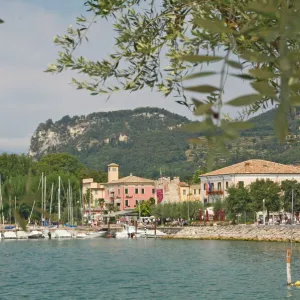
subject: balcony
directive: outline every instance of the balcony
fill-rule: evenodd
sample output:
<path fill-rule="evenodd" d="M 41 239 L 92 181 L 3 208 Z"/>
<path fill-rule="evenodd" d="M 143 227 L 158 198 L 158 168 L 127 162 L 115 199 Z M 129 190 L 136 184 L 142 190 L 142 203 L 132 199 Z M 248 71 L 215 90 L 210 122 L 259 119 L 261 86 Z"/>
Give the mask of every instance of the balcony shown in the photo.
<path fill-rule="evenodd" d="M 206 193 L 209 195 L 223 195 L 224 193 L 224 191 L 220 190 L 214 190 Z"/>

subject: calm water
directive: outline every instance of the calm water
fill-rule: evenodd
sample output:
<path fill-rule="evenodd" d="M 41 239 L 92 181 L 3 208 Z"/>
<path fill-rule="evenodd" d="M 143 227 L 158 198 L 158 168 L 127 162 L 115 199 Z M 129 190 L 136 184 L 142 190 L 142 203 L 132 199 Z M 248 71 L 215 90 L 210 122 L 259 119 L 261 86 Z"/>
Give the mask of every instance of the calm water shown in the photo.
<path fill-rule="evenodd" d="M 192 299 L 286 299 L 300 299 L 300 289 L 286 287 L 285 254 L 285 244 L 271 243 L 241 242 L 213 241 L 150 240 L 126 240 L 104 239 L 99 238 L 94 240 L 78 240 L 58 241 L 54 240 L 32 241 L 0 241 L 0 251 L 1 255 L 0 266 L 0 299 L 44 299 Z M 300 280 L 300 246 L 296 246 L 293 252 L 292 271 L 292 281 Z"/>

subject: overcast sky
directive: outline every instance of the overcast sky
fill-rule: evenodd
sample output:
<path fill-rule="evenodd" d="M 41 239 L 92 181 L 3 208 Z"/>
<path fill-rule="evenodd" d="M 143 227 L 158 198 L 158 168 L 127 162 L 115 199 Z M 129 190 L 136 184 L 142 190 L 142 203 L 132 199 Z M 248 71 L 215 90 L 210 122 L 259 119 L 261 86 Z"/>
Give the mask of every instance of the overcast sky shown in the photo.
<path fill-rule="evenodd" d="M 85 12 L 83 4 L 86 0 L 0 0 L 1 4 L 0 17 L 5 20 L 5 24 L 0 25 L 0 36 L 1 40 L 0 55 L 0 151 L 23 152 L 27 153 L 31 136 L 39 123 L 43 122 L 50 118 L 55 121 L 66 115 L 80 115 L 100 111 L 106 111 L 122 109 L 129 109 L 146 106 L 154 106 L 164 108 L 191 118 L 191 113 L 184 107 L 178 104 L 171 98 L 165 98 L 160 94 L 149 91 L 138 92 L 130 94 L 124 93 L 114 94 L 107 103 L 105 96 L 90 96 L 87 91 L 77 91 L 70 83 L 73 74 L 69 73 L 54 75 L 43 72 L 47 65 L 55 61 L 58 48 L 53 45 L 53 37 L 57 34 L 63 34 L 68 25 L 76 23 L 76 17 Z M 80 49 L 80 53 L 89 58 L 100 59 L 113 50 L 113 32 L 110 22 L 103 21 L 100 25 L 95 25 L 89 35 L 90 41 L 87 45 Z M 227 83 L 224 97 L 228 99 L 244 93 L 250 90 L 247 86 L 240 81 L 230 79 Z M 214 78 L 208 83 L 219 84 L 218 79 Z"/>

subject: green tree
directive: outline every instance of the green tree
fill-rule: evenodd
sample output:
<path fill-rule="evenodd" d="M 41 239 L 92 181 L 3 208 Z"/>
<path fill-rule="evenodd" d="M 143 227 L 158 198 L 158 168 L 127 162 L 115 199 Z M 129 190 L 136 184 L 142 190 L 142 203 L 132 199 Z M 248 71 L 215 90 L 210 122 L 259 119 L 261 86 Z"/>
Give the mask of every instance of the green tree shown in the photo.
<path fill-rule="evenodd" d="M 252 207 L 252 200 L 249 193 L 249 189 L 245 187 L 233 186 L 232 186 L 227 189 L 228 194 L 227 199 L 226 197 L 225 204 L 226 210 L 233 219 L 236 219 L 236 215 L 244 212 L 248 212 L 251 211 Z"/>
<path fill-rule="evenodd" d="M 36 167 L 38 174 L 41 174 L 43 171 L 46 175 L 47 174 L 55 172 L 65 172 L 79 176 L 79 175 L 85 168 L 85 166 L 74 156 L 67 153 L 56 153 L 52 154 L 44 155 L 38 163 Z"/>
<path fill-rule="evenodd" d="M 203 116 L 204 121 L 200 124 L 191 126 L 189 130 L 206 133 L 211 155 L 215 152 L 214 147 L 217 145 L 225 151 L 225 145 L 227 140 L 238 135 L 238 131 L 249 127 L 249 123 L 232 121 L 230 116 L 223 117 L 222 113 L 224 88 L 228 74 L 248 81 L 256 93 L 242 96 L 225 103 L 231 106 L 240 107 L 243 115 L 248 115 L 271 103 L 278 102 L 278 108 L 276 114 L 276 133 L 282 142 L 288 131 L 287 119 L 289 112 L 289 108 L 300 103 L 299 90 L 299 68 L 297 63 L 299 54 L 299 24 L 300 6 L 298 1 L 256 0 L 173 1 L 169 0 L 144 2 L 139 0 L 125 1 L 116 0 L 106 1 L 90 0 L 86 2 L 87 10 L 92 13 L 91 21 L 83 16 L 77 18 L 77 28 L 69 27 L 66 34 L 55 38 L 54 42 L 62 48 L 56 63 L 49 66 L 47 72 L 59 72 L 70 69 L 88 75 L 91 81 L 72 81 L 78 89 L 88 89 L 93 95 L 102 94 L 110 94 L 114 91 L 124 90 L 135 91 L 145 87 L 156 88 L 166 96 L 176 92 L 182 98 L 176 101 L 193 109 L 196 116 Z M 116 51 L 100 61 L 91 61 L 81 56 L 75 57 L 76 50 L 87 36 L 89 28 L 97 22 L 98 18 L 113 19 L 114 27 L 117 34 L 115 45 Z M 195 70 L 199 73 L 193 74 L 189 79 L 199 79 L 205 76 L 220 75 L 220 86 L 202 85 L 185 87 L 186 91 L 206 94 L 208 98 L 195 99 L 190 103 L 185 96 L 182 89 L 182 80 L 184 75 Z M 210 71 L 202 72 L 200 64 L 217 62 L 222 64 L 220 72 Z M 160 61 L 163 52 L 169 61 L 163 70 Z M 219 50 L 220 56 L 206 56 Z M 119 78 L 117 83 L 109 85 L 111 79 Z M 232 54 L 238 57 L 242 63 L 232 59 Z M 239 72 L 246 68 L 247 74 Z"/>
<path fill-rule="evenodd" d="M 284 210 L 287 211 L 291 212 L 292 210 L 292 189 L 294 192 L 294 211 L 300 211 L 300 183 L 299 183 L 295 180 L 286 180 L 281 182 L 281 188 L 282 192 L 281 201 L 282 201 Z"/>
<path fill-rule="evenodd" d="M 85 178 L 93 178 L 94 180 L 94 182 L 102 183 L 106 183 L 107 181 L 107 174 L 106 172 L 90 169 L 85 168 L 80 170 L 78 175 L 80 182 Z"/>
<path fill-rule="evenodd" d="M 280 193 L 281 189 L 279 184 L 268 179 L 264 180 L 265 179 L 259 180 L 257 179 L 256 181 L 251 183 L 249 187 L 250 191 L 249 195 L 252 201 L 252 207 L 254 211 L 263 211 L 263 199 L 265 202 L 265 210 L 266 208 L 268 219 L 269 217 L 269 211 L 278 212 L 281 208 Z"/>

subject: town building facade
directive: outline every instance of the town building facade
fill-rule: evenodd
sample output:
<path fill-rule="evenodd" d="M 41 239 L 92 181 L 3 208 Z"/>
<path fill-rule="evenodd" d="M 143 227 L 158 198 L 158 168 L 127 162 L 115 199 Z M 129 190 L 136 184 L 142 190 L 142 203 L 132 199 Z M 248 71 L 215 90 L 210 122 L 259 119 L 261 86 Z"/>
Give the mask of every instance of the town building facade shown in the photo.
<path fill-rule="evenodd" d="M 253 160 L 249 160 L 223 168 L 204 174 L 200 175 L 201 187 L 201 191 L 200 198 L 203 203 L 212 203 L 218 200 L 224 200 L 228 195 L 227 191 L 229 187 L 238 185 L 243 186 L 247 186 L 259 179 L 268 179 L 280 183 L 285 180 L 295 180 L 300 182 L 300 168 L 296 166 L 286 165 L 281 164 L 264 160 L 254 159 Z"/>
<path fill-rule="evenodd" d="M 156 189 L 154 180 L 138 177 L 131 174 L 127 177 L 119 178 L 119 165 L 113 163 L 108 165 L 108 183 L 100 183 L 94 182 L 92 178 L 82 179 L 82 193 L 86 212 L 90 210 L 93 214 L 101 212 L 109 209 L 109 206 L 117 206 L 119 210 L 133 209 L 136 208 L 139 202 L 145 200 L 152 198 L 156 199 Z"/>

